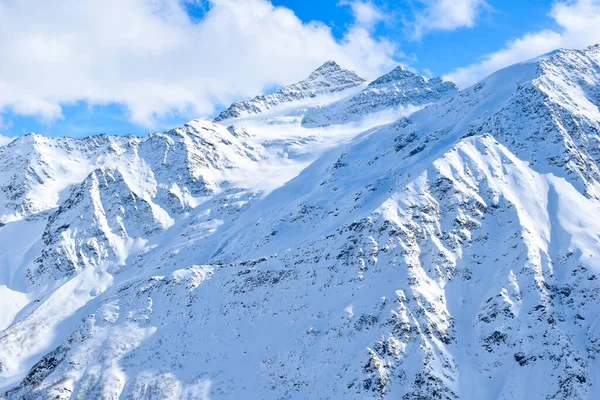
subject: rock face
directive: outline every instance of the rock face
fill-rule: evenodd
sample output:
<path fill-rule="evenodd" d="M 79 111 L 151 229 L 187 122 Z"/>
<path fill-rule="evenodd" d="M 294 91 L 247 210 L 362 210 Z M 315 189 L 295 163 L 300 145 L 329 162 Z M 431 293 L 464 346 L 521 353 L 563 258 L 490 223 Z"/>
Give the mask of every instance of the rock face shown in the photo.
<path fill-rule="evenodd" d="M 279 105 L 309 98 L 314 98 L 318 96 L 324 96 L 339 93 L 363 84 L 365 80 L 354 72 L 341 68 L 335 61 L 328 61 L 310 74 L 308 78 L 294 84 L 285 87 L 281 90 L 270 94 L 256 96 L 252 99 L 247 101 L 233 103 L 229 108 L 221 113 L 214 121 L 219 122 L 238 117 L 260 113 Z"/>
<path fill-rule="evenodd" d="M 356 94 L 325 106 L 313 108 L 304 116 L 303 125 L 310 127 L 344 123 L 350 121 L 356 121 L 368 115 L 382 111 L 410 107 L 416 107 L 448 99 L 458 92 L 458 88 L 451 82 L 444 82 L 439 78 L 427 79 L 399 66 L 393 70 L 370 83 L 367 88 Z"/>
<path fill-rule="evenodd" d="M 473 86 L 405 117 L 332 144 L 312 138 L 329 130 L 305 129 L 305 136 L 262 140 L 256 127 L 225 126 L 198 120 L 175 130 L 142 138 L 95 137 L 81 141 L 25 137 L 9 145 L 27 155 L 14 171 L 3 163 L 3 182 L 24 183 L 8 201 L 0 236 L 2 301 L 24 292 L 27 296 L 0 334 L 0 385 L 6 398 L 236 398 L 545 399 L 584 399 L 600 397 L 600 239 L 600 45 L 581 51 L 563 50 L 501 70 Z M 299 161 L 306 168 L 289 180 L 280 179 L 271 191 L 252 184 L 260 174 L 279 178 L 285 166 Z M 59 167 L 68 161 L 91 169 L 78 183 L 62 183 Z M 65 152 L 60 160 L 40 164 L 40 143 Z M 53 196 L 56 206 L 35 202 L 38 193 L 50 193 L 67 185 Z M 325 148 L 317 159 L 304 160 L 316 142 Z M 399 70 L 373 86 L 388 85 L 406 72 Z M 26 212 L 19 206 L 25 197 L 37 205 Z M 18 180 L 19 173 L 33 178 Z"/>

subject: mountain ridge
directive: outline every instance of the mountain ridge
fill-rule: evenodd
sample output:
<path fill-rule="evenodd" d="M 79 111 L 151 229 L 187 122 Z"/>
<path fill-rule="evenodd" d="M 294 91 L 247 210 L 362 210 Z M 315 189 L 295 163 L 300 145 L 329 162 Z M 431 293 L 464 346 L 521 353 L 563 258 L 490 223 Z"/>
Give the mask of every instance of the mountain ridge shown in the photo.
<path fill-rule="evenodd" d="M 399 66 L 371 82 L 360 92 L 326 105 L 309 110 L 303 117 L 302 124 L 309 127 L 344 123 L 362 118 L 369 114 L 375 114 L 379 112 L 405 108 L 409 109 L 409 113 L 425 105 L 449 99 L 458 92 L 458 88 L 452 82 L 443 82 L 441 78 L 433 78 L 429 79 L 406 70 L 403 66 Z"/>

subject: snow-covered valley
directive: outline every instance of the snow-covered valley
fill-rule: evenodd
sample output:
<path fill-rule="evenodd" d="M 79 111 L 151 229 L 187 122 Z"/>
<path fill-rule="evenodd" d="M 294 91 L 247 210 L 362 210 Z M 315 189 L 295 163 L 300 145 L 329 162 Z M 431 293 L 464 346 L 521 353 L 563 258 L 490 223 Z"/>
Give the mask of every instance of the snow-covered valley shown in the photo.
<path fill-rule="evenodd" d="M 600 45 L 582 51 L 562 50 L 501 70 L 464 91 L 438 78 L 427 79 L 399 67 L 371 83 L 329 61 L 304 80 L 272 94 L 233 104 L 214 121 L 198 119 L 172 130 L 142 137 L 101 135 L 78 139 L 26 135 L 0 147 L 0 398 L 12 399 L 85 398 L 344 399 L 595 399 L 600 392 Z"/>

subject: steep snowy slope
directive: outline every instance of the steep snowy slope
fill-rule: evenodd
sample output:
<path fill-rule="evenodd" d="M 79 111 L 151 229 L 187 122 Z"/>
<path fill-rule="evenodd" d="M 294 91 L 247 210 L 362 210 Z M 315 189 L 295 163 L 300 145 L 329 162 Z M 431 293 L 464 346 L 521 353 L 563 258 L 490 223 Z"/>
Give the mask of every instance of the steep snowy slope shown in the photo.
<path fill-rule="evenodd" d="M 319 96 L 333 95 L 337 93 L 341 93 L 365 83 L 365 80 L 354 72 L 341 68 L 335 61 L 328 61 L 310 74 L 308 78 L 299 82 L 285 87 L 281 90 L 270 94 L 260 95 L 248 101 L 234 103 L 226 110 L 221 113 L 215 120 L 218 122 L 247 115 L 260 113 L 273 107 L 283 104 L 300 100 L 313 98 Z"/>
<path fill-rule="evenodd" d="M 26 300 L 16 298 L 16 315 L 0 334 L 0 385 L 8 398 L 340 398 L 583 399 L 600 397 L 600 306 L 600 208 L 598 175 L 600 136 L 600 45 L 581 51 L 563 50 L 499 71 L 478 84 L 393 123 L 373 128 L 348 141 L 353 132 L 346 126 L 314 129 L 315 139 L 297 127 L 251 124 L 226 128 L 204 120 L 174 132 L 124 140 L 113 156 L 84 159 L 91 167 L 87 177 L 57 197 L 60 207 L 8 222 L 0 229 L 0 244 L 21 232 L 29 244 L 0 248 L 5 259 L 0 266 L 6 289 L 27 295 Z M 271 174 L 269 190 L 243 182 L 253 174 Z M 315 162 L 308 154 L 316 148 L 329 149 Z M 28 270 L 33 272 L 32 284 L 16 279 Z M 288 183 L 286 178 L 306 164 L 311 164 Z M 343 138 L 333 139 L 337 128 Z"/>
<path fill-rule="evenodd" d="M 302 121 L 303 126 L 321 126 L 336 123 L 336 124 L 359 120 L 367 115 L 383 111 L 393 112 L 404 111 L 450 98 L 458 92 L 457 86 L 450 82 L 444 82 L 439 78 L 427 79 L 399 66 L 393 70 L 370 83 L 367 88 L 356 94 L 326 105 L 308 110 Z"/>
<path fill-rule="evenodd" d="M 113 283 L 114 276 L 119 281 L 151 269 L 171 265 L 175 254 L 205 251 L 207 259 L 213 251 L 212 233 L 229 225 L 258 198 L 291 178 L 328 148 L 356 134 L 359 128 L 313 130 L 309 136 L 298 136 L 302 129 L 292 126 L 276 129 L 220 125 L 200 120 L 167 132 L 153 134 L 143 138 L 100 136 L 77 140 L 66 138 L 53 139 L 31 134 L 12 143 L 6 153 L 18 167 L 12 170 L 9 161 L 5 163 L 6 175 L 23 197 L 38 207 L 23 208 L 16 202 L 7 204 L 0 229 L 0 302 L 5 305 L 0 322 L 0 330 L 14 324 L 0 337 L 3 347 L 0 357 L 3 386 L 23 374 L 33 360 L 64 340 L 75 327 L 69 325 L 75 315 L 85 314 L 86 305 Z M 27 179 L 36 175 L 31 172 L 43 171 L 45 179 Z M 47 155 L 47 161 L 37 154 Z M 149 251 L 153 257 L 144 257 Z"/>

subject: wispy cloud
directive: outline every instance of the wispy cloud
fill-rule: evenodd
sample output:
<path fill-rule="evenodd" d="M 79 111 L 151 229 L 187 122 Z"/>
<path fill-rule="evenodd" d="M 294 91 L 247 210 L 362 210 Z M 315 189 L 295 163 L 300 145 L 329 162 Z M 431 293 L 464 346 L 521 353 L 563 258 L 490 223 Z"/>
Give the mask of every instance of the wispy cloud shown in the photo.
<path fill-rule="evenodd" d="M 469 86 L 493 72 L 506 66 L 529 59 L 558 48 L 583 48 L 593 44 L 600 43 L 600 0 L 577 0 L 575 1 L 561 1 L 554 3 L 549 14 L 556 23 L 558 29 L 547 29 L 529 33 L 517 39 L 508 42 L 505 47 L 496 52 L 484 56 L 481 61 L 465 67 L 456 69 L 445 76 L 445 78 L 454 82 L 461 87 Z"/>
<path fill-rule="evenodd" d="M 0 112 L 10 109 L 14 114 L 29 115 L 52 120 L 62 117 L 62 105 L 83 101 L 93 104 L 119 103 L 126 108 L 131 121 L 151 127 L 161 118 L 175 114 L 198 116 L 210 114 L 215 104 L 226 104 L 234 99 L 254 95 L 267 86 L 286 84 L 302 78 L 326 59 L 335 59 L 342 65 L 368 77 L 374 77 L 394 65 L 395 45 L 384 39 L 374 37 L 369 30 L 381 17 L 376 9 L 367 2 L 351 3 L 356 20 L 339 41 L 334 38 L 329 27 L 319 22 L 303 23 L 290 9 L 273 6 L 268 0 L 210 0 L 200 19 L 190 19 L 183 2 L 178 0 L 23 0 L 16 2 L 0 2 L 0 53 L 7 62 L 0 63 Z"/>
<path fill-rule="evenodd" d="M 487 8 L 487 3 L 483 0 L 417 0 L 418 7 L 415 13 L 413 21 L 407 21 L 408 26 L 411 28 L 413 37 L 418 40 L 423 36 L 431 32 L 438 31 L 451 31 L 459 28 L 470 27 L 474 26 L 481 11 Z"/>
<path fill-rule="evenodd" d="M 352 1 L 342 0 L 337 4 L 342 5 L 350 6 L 356 25 L 364 28 L 370 30 L 380 22 L 385 21 L 387 18 L 383 11 L 375 4 L 371 1 L 356 0 Z"/>

